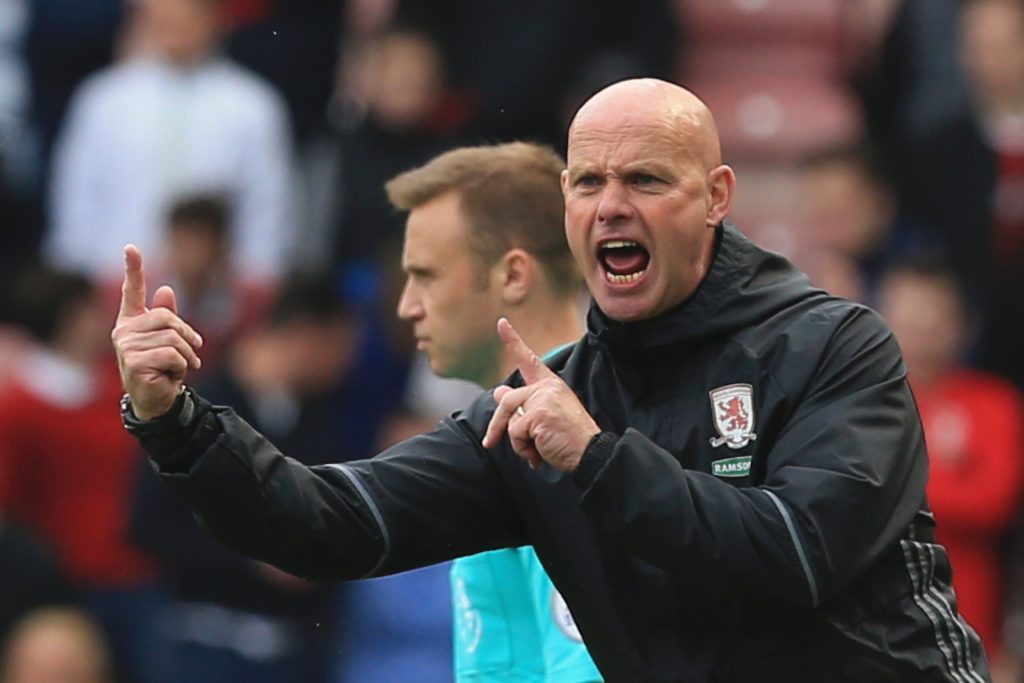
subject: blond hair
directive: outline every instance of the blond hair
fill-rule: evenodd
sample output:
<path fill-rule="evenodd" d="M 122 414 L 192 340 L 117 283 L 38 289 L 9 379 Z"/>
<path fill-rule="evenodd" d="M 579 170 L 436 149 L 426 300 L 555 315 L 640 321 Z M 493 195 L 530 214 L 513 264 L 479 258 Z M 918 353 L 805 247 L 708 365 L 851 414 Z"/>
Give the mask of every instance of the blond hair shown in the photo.
<path fill-rule="evenodd" d="M 469 245 L 483 266 L 490 266 L 511 248 L 522 248 L 539 261 L 554 293 L 561 296 L 575 295 L 580 283 L 580 278 L 566 241 L 564 230 L 564 205 L 560 187 L 560 174 L 566 163 L 551 147 L 532 143 L 515 142 L 497 145 L 458 148 L 439 155 L 423 166 L 403 173 L 390 180 L 385 186 L 390 201 L 396 209 L 409 211 L 451 191 L 459 192 L 462 212 L 469 226 Z"/>

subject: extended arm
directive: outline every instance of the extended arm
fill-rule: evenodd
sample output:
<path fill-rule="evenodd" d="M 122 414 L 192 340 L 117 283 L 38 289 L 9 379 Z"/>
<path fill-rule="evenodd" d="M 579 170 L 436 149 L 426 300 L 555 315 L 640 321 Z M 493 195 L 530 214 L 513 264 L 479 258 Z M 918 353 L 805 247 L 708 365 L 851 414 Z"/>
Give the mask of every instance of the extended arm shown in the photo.
<path fill-rule="evenodd" d="M 272 444 L 229 409 L 213 407 L 184 387 L 185 372 L 200 365 L 197 350 L 203 342 L 197 333 L 177 316 L 173 290 L 164 286 L 155 293 L 152 309 L 147 307 L 141 253 L 128 246 L 121 309 L 112 336 L 128 398 L 122 408 L 127 425 L 153 457 L 164 480 L 187 501 L 207 528 L 225 543 L 246 554 L 307 578 L 376 575 L 421 566 L 463 554 L 524 543 L 517 508 L 510 502 L 492 457 L 504 457 L 484 450 L 479 442 L 480 427 L 472 431 L 467 424 L 485 425 L 493 407 L 488 396 L 477 401 L 460 420 L 447 420 L 432 433 L 401 443 L 372 461 L 311 467 L 284 457 Z"/>
<path fill-rule="evenodd" d="M 372 460 L 310 467 L 285 457 L 266 439 L 228 409 L 215 407 L 188 391 L 159 421 L 135 429 L 144 447 L 151 452 L 165 482 L 188 502 L 205 528 L 225 544 L 245 554 L 307 578 L 357 578 L 380 575 L 430 564 L 457 556 L 523 542 L 514 506 L 506 498 L 492 462 L 459 421 L 447 420 L 433 432 L 401 443 Z M 184 429 L 177 424 L 179 412 L 195 411 Z"/>

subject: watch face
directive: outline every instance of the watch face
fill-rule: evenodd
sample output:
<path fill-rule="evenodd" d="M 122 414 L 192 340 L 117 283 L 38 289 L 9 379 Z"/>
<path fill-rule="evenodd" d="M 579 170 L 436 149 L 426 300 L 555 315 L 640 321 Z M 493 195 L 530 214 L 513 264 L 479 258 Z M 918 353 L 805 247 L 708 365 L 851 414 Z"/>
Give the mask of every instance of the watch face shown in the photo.
<path fill-rule="evenodd" d="M 195 401 L 190 390 L 183 386 L 181 392 L 169 410 L 164 414 L 148 420 L 142 420 L 134 413 L 130 395 L 125 393 L 120 400 L 120 409 L 123 426 L 130 432 L 137 435 L 158 429 L 163 430 L 172 425 L 176 427 L 187 427 L 193 420 L 197 413 Z"/>
<path fill-rule="evenodd" d="M 181 394 L 169 412 L 173 412 L 180 405 L 177 422 L 180 427 L 185 427 L 191 424 L 196 413 L 196 404 L 192 392 L 183 385 Z"/>
<path fill-rule="evenodd" d="M 139 426 L 141 422 L 134 413 L 132 409 L 131 400 L 130 396 L 126 392 L 119 401 L 120 409 L 120 413 L 123 426 L 130 432 L 134 432 Z"/>

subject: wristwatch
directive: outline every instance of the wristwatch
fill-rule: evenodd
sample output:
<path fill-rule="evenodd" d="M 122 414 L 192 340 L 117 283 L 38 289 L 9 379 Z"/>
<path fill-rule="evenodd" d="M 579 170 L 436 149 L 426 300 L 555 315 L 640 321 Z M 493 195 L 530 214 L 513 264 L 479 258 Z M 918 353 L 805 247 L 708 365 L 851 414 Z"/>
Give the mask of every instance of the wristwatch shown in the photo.
<path fill-rule="evenodd" d="M 183 385 L 178 396 L 168 411 L 161 415 L 148 420 L 139 419 L 134 412 L 130 395 L 125 393 L 120 401 L 120 414 L 124 428 L 136 437 L 156 436 L 179 430 L 188 428 L 197 415 L 195 395 L 189 387 Z"/>

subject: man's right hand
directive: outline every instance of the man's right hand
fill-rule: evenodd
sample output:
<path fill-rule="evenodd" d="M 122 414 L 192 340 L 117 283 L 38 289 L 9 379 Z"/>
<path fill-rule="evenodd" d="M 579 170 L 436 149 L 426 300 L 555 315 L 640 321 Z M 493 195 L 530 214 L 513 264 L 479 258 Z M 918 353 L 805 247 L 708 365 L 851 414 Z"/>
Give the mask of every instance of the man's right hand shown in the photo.
<path fill-rule="evenodd" d="M 125 270 L 119 314 L 111 336 L 118 361 L 123 387 L 131 398 L 133 411 L 138 419 L 147 420 L 157 417 L 168 411 L 181 391 L 188 368 L 198 369 L 202 363 L 195 350 L 202 346 L 202 337 L 178 316 L 174 291 L 168 286 L 162 286 L 155 292 L 151 308 L 147 308 L 147 293 L 141 252 L 133 245 L 126 245 L 125 250 Z"/>

